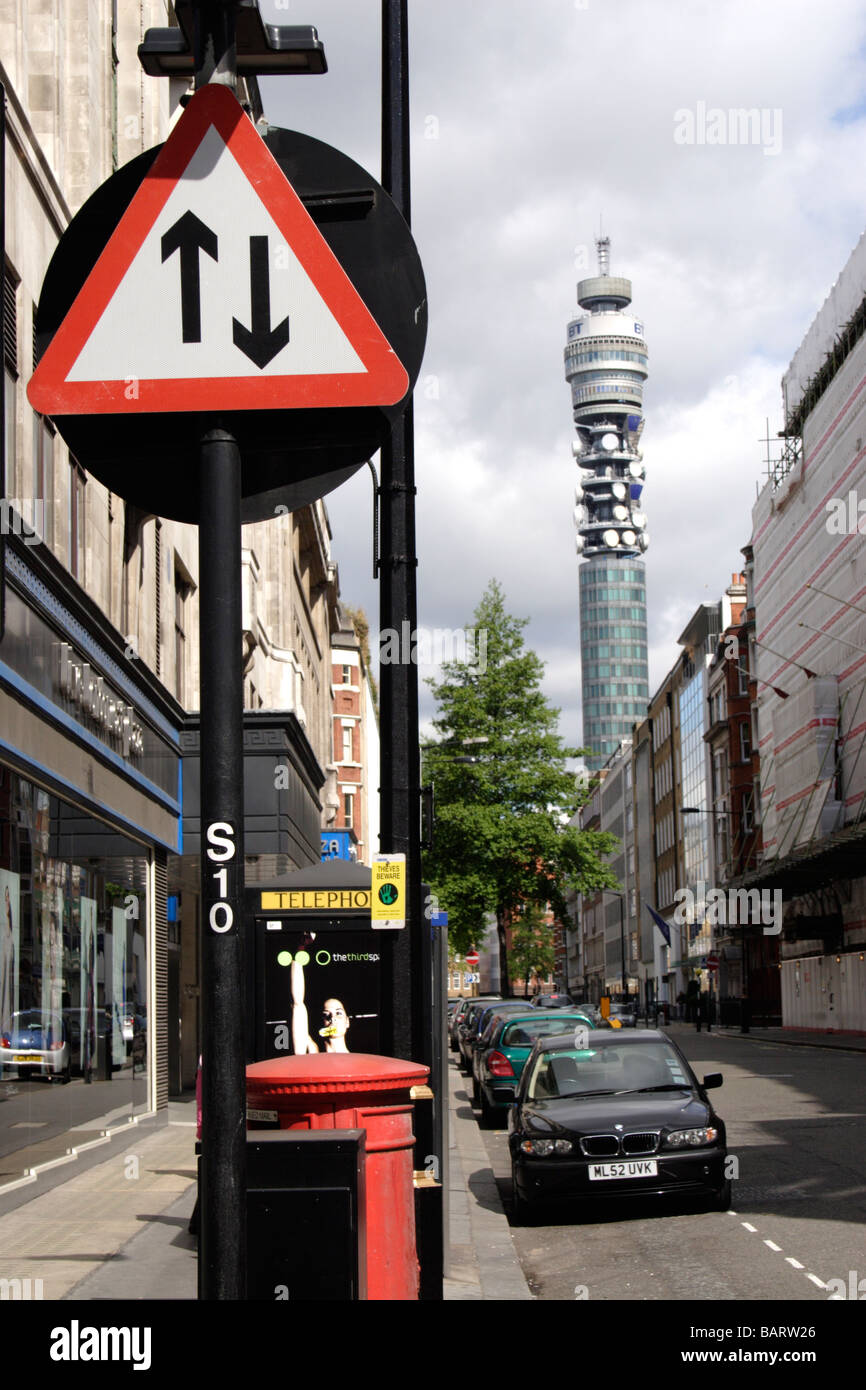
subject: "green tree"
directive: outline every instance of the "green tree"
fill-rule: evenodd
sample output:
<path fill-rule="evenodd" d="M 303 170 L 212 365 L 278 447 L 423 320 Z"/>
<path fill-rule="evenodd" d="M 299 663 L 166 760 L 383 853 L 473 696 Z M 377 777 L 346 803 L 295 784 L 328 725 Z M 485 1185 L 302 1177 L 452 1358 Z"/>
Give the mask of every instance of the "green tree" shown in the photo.
<path fill-rule="evenodd" d="M 504 993 L 509 992 L 506 928 L 510 916 L 528 902 L 548 902 L 559 920 L 567 925 L 566 892 L 619 886 L 604 860 L 618 845 L 611 833 L 580 831 L 568 823 L 587 796 L 566 764 L 583 751 L 564 746 L 557 730 L 559 711 L 549 706 L 540 687 L 544 666 L 536 654 L 525 649 L 523 631 L 528 621 L 507 614 L 502 589 L 494 579 L 475 610 L 473 640 L 467 640 L 467 650 L 475 659 L 444 663 L 441 682 L 429 681 L 439 706 L 434 723 L 439 741 L 424 747 L 423 781 L 434 783 L 436 808 L 434 844 L 425 859 L 425 876 L 449 915 L 450 948 L 461 953 L 482 939 L 488 914 L 495 914 L 499 941 L 501 982 Z"/>
<path fill-rule="evenodd" d="M 553 924 L 546 921 L 545 913 L 537 903 L 527 905 L 525 912 L 511 923 L 511 941 L 510 966 L 513 978 L 522 978 L 524 982 L 524 996 L 528 997 L 530 980 L 533 976 L 540 980 L 551 974 L 555 963 L 555 930 Z"/>

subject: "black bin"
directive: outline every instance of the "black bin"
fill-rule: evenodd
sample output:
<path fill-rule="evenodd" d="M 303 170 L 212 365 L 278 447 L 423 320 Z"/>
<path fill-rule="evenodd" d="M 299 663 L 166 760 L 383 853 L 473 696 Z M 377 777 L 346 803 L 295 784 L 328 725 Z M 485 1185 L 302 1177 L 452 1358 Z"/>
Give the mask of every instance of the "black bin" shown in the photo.
<path fill-rule="evenodd" d="M 366 1299 L 365 1162 L 365 1130 L 359 1129 L 324 1131 L 289 1130 L 253 1131 L 247 1138 L 247 1300 L 294 1304 L 301 1301 L 354 1301 Z"/>

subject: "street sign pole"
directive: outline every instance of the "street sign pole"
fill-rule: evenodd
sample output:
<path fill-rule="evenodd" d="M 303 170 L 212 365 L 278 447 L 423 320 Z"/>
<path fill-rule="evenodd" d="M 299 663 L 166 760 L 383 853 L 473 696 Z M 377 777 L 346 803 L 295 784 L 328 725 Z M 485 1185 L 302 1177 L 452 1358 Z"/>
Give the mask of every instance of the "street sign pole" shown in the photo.
<path fill-rule="evenodd" d="M 406 930 L 394 933 L 389 1005 L 391 1034 L 388 1049 L 396 1056 L 428 1065 L 435 1086 L 432 1026 L 432 1009 L 434 928 L 424 915 L 421 881 L 421 786 L 418 720 L 418 670 L 403 642 L 399 644 L 401 661 L 380 665 L 380 849 L 406 855 Z M 416 553 L 413 412 L 411 398 L 382 448 L 380 599 L 380 631 L 415 633 L 417 626 L 417 557 Z M 407 0 L 382 0 L 382 181 L 407 223 L 411 221 L 410 188 Z M 441 1301 L 443 1266 L 443 1209 L 441 1188 L 421 1195 L 416 1207 L 417 1247 L 421 1269 L 420 1298 L 426 1301 Z M 419 1102 L 415 1111 L 416 1152 L 426 1164 L 426 1155 L 435 1154 L 436 1127 L 430 1102 Z M 442 1172 L 442 1154 L 436 1156 Z"/>
<path fill-rule="evenodd" d="M 426 1063 L 428 1047 L 418 1031 L 424 987 L 421 941 L 420 864 L 420 777 L 418 723 L 418 670 L 401 642 L 400 659 L 380 666 L 381 787 L 380 850 L 405 854 L 407 870 L 407 929 L 394 939 L 390 1051 L 396 1056 Z M 413 424 L 411 400 L 403 414 L 393 423 L 390 437 L 382 447 L 380 598 L 380 631 L 415 632 L 417 623 Z M 382 0 L 382 182 L 408 224 L 410 217 L 408 113 L 408 28 L 406 0 Z"/>
<path fill-rule="evenodd" d="M 241 459 L 237 442 L 227 431 L 214 427 L 201 440 L 199 456 L 200 673 L 201 707 L 202 1096 L 201 1229 L 199 1292 L 203 1300 L 243 1300 L 246 1292 L 245 1165 L 246 1161 L 243 921 L 244 858 L 241 496 Z M 195 9 L 196 89 L 212 81 L 235 88 L 235 3 L 199 3 Z"/>

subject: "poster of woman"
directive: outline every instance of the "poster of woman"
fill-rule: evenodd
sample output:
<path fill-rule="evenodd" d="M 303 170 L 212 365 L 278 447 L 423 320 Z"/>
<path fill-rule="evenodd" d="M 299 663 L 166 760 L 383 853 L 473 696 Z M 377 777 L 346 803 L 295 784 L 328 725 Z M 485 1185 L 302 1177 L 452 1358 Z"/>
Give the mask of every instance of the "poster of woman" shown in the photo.
<path fill-rule="evenodd" d="M 20 883 L 19 874 L 0 868 L 0 1028 L 10 1027 L 12 1016 L 18 1011 L 19 1003 L 20 938 L 19 915 Z"/>
<path fill-rule="evenodd" d="M 81 954 L 80 991 L 81 1068 L 86 1084 L 93 1080 L 97 1065 L 97 1038 L 96 1015 L 97 982 L 96 977 L 97 951 L 97 902 L 83 896 L 80 901 Z"/>
<path fill-rule="evenodd" d="M 42 988 L 41 1009 L 45 1018 L 60 1020 L 62 1016 L 63 972 L 63 918 L 65 899 L 63 887 L 55 885 L 47 890 L 43 912 L 42 959 Z"/>

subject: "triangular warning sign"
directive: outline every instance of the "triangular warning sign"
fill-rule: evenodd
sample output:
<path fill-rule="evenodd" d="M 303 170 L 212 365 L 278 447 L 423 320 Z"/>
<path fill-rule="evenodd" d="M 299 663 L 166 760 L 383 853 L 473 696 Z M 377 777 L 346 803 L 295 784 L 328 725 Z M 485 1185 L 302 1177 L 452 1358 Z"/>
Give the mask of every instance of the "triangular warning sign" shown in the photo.
<path fill-rule="evenodd" d="M 152 166 L 44 354 L 28 386 L 28 399 L 35 410 L 48 415 L 383 406 L 398 403 L 410 388 L 407 373 L 343 269 L 234 95 L 225 87 L 209 84 L 194 95 Z"/>

